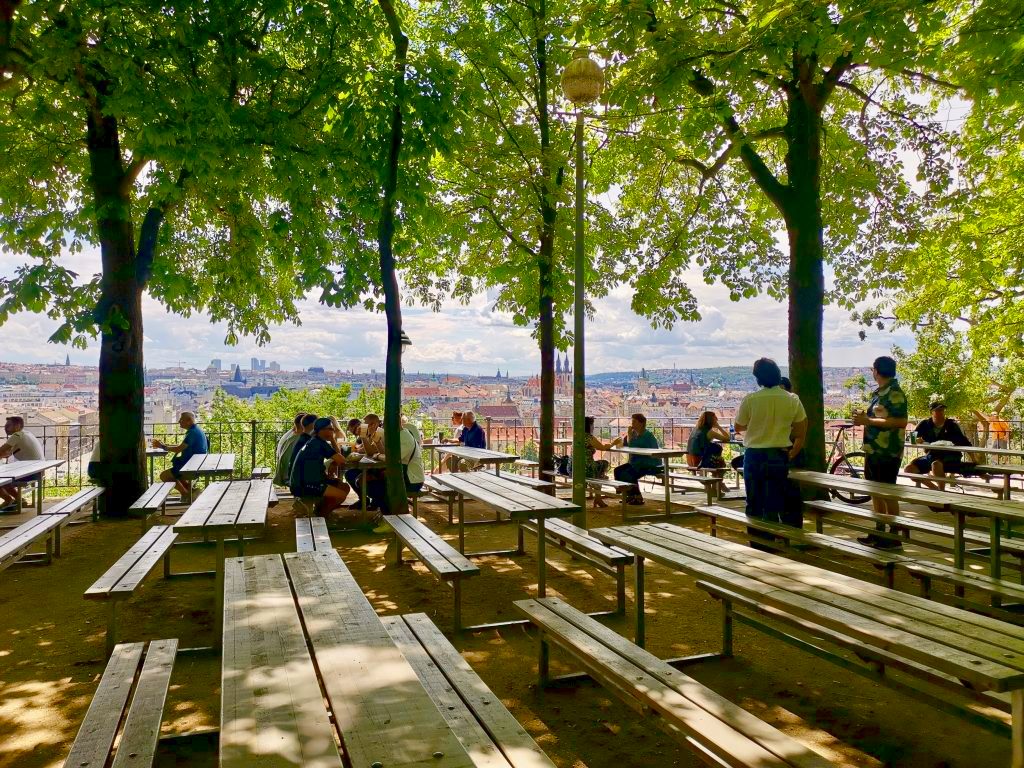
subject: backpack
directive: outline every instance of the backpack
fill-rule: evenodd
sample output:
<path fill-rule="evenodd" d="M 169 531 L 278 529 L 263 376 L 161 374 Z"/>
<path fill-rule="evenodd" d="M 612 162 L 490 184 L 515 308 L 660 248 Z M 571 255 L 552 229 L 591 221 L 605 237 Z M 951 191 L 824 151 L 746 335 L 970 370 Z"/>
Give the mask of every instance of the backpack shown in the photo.
<path fill-rule="evenodd" d="M 572 457 L 566 454 L 565 456 L 555 457 L 556 469 L 557 474 L 568 477 L 572 477 Z"/>

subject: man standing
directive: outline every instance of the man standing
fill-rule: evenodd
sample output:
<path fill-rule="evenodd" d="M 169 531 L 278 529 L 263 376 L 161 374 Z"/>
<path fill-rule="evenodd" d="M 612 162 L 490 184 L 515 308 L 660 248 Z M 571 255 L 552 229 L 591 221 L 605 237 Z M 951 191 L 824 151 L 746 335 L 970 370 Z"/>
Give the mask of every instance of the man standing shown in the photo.
<path fill-rule="evenodd" d="M 165 482 L 176 481 L 176 487 L 183 498 L 188 497 L 191 492 L 191 482 L 181 477 L 181 468 L 194 456 L 208 453 L 208 441 L 206 435 L 197 424 L 193 413 L 186 411 L 180 415 L 178 423 L 181 428 L 185 430 L 184 438 L 180 444 L 173 446 L 168 445 L 157 439 L 153 439 L 153 446 L 178 455 L 171 459 L 171 467 L 161 473 L 160 480 Z"/>
<path fill-rule="evenodd" d="M 864 426 L 865 478 L 875 482 L 895 484 L 901 467 L 905 438 L 905 428 L 908 422 L 908 407 L 906 398 L 896 378 L 896 362 L 892 357 L 882 356 L 873 361 L 872 375 L 877 385 L 866 413 L 858 411 L 853 414 L 854 425 Z M 870 534 L 858 539 L 859 543 L 884 549 L 899 549 L 903 547 L 899 541 Z M 899 515 L 899 501 L 885 498 L 872 497 L 873 510 L 878 514 Z M 878 523 L 875 529 L 885 531 L 884 524 Z M 898 527 L 893 525 L 892 532 L 896 534 Z"/>
<path fill-rule="evenodd" d="M 625 503 L 632 505 L 644 505 L 644 500 L 638 484 L 640 478 L 661 472 L 663 463 L 657 458 L 639 455 L 630 455 L 627 463 L 617 466 L 614 471 L 614 478 L 619 481 L 631 483 L 632 487 L 627 490 L 625 496 Z M 625 436 L 616 438 L 611 445 L 620 445 L 639 448 L 660 448 L 657 438 L 647 428 L 646 416 L 640 412 L 631 415 L 631 425 Z M 668 478 L 663 479 L 668 483 Z"/>
<path fill-rule="evenodd" d="M 42 445 L 34 434 L 24 429 L 24 419 L 20 416 L 13 416 L 6 419 L 4 429 L 8 439 L 0 448 L 0 459 L 5 459 L 19 461 L 27 461 L 42 460 L 44 456 Z M 13 484 L 9 486 L 0 487 L 0 498 L 5 511 L 11 508 L 17 509 L 18 501 L 20 497 L 20 485 Z"/>
<path fill-rule="evenodd" d="M 745 396 L 741 402 L 735 418 L 736 433 L 744 433 L 743 473 L 746 497 L 746 513 L 748 517 L 774 522 L 780 522 L 786 509 L 788 462 L 799 454 L 806 438 L 807 420 L 805 409 L 797 396 L 783 389 L 781 371 L 772 359 L 760 358 L 754 364 L 752 373 L 760 389 Z M 756 531 L 750 531 L 752 536 L 760 536 Z"/>

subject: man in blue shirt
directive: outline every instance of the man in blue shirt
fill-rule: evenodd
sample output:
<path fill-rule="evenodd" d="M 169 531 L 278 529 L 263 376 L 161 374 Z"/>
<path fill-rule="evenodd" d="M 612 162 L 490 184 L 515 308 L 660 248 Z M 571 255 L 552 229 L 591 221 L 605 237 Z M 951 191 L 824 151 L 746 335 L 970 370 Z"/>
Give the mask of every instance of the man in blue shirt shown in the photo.
<path fill-rule="evenodd" d="M 202 455 L 208 453 L 208 441 L 206 435 L 197 424 L 193 413 L 185 411 L 181 414 L 178 423 L 181 428 L 185 430 L 185 435 L 181 443 L 174 446 L 168 445 L 157 439 L 153 440 L 153 447 L 161 448 L 176 455 L 171 459 L 171 467 L 161 473 L 160 480 L 166 482 L 174 481 L 179 492 L 183 498 L 189 496 L 191 492 L 191 481 L 181 478 L 181 469 L 194 455 Z"/>
<path fill-rule="evenodd" d="M 487 449 L 486 433 L 475 420 L 475 414 L 471 411 L 465 411 L 462 416 L 462 429 L 458 439 L 460 444 L 468 448 Z M 450 471 L 469 471 L 475 469 L 480 463 L 474 459 L 468 459 L 452 456 L 449 465 Z"/>
<path fill-rule="evenodd" d="M 662 473 L 662 461 L 657 458 L 640 455 L 630 455 L 628 462 L 615 468 L 614 475 L 616 480 L 633 484 L 626 494 L 625 503 L 635 505 L 642 505 L 644 501 L 637 481 L 644 476 Z M 631 416 L 631 425 L 626 435 L 615 439 L 611 444 L 642 448 L 660 448 L 657 439 L 646 427 L 647 421 L 643 414 L 637 413 Z"/>

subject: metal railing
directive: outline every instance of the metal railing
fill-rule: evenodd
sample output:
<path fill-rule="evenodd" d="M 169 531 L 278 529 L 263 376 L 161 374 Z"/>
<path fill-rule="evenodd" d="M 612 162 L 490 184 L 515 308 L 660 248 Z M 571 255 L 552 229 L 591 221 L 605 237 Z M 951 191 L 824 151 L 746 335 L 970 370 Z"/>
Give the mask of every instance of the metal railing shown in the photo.
<path fill-rule="evenodd" d="M 46 458 L 63 460 L 63 464 L 47 475 L 47 492 L 56 495 L 66 495 L 90 483 L 87 471 L 89 459 L 98 439 L 98 425 L 33 425 L 30 420 L 25 427 L 40 440 Z M 207 421 L 200 424 L 208 438 L 211 453 L 234 453 L 236 475 L 247 476 L 255 466 L 275 467 L 277 441 L 292 426 L 289 420 L 271 422 L 249 421 Z M 481 419 L 490 448 L 535 460 L 538 454 L 539 428 L 522 420 Z M 677 448 L 685 446 L 695 423 L 691 417 L 663 417 L 648 419 L 648 427 L 662 446 Z M 608 442 L 628 430 L 629 416 L 595 417 L 594 435 L 603 442 Z M 184 431 L 174 422 L 156 422 L 145 424 L 147 443 L 155 436 L 170 444 L 180 443 Z M 448 438 L 452 433 L 451 423 L 440 423 L 427 418 L 414 418 L 421 426 L 424 439 L 435 437 L 439 432 Z M 1007 448 L 1024 451 L 1024 420 L 1011 420 Z M 570 418 L 557 417 L 555 429 L 555 441 L 572 440 L 572 426 Z M 844 436 L 846 451 L 856 450 L 862 442 L 861 429 L 846 429 Z M 154 471 L 156 475 L 169 466 L 171 456 L 154 458 Z M 830 421 L 826 426 L 826 438 L 831 444 L 836 438 L 839 423 Z M 571 454 L 570 444 L 555 444 L 555 455 Z M 968 437 L 978 446 L 981 432 L 964 427 Z M 620 453 L 601 454 L 615 465 L 625 459 Z M 994 438 L 990 435 L 986 445 L 993 446 Z M 723 419 L 722 424 L 727 430 L 730 422 Z M 912 418 L 911 426 L 920 421 Z M 728 447 L 725 456 L 730 457 Z"/>

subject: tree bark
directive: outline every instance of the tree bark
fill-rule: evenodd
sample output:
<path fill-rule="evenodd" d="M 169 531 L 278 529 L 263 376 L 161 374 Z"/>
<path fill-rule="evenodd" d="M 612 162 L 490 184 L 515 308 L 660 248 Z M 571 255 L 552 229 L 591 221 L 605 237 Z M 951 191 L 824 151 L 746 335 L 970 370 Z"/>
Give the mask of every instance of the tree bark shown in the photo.
<path fill-rule="evenodd" d="M 390 512 L 394 514 L 405 513 L 409 506 L 401 457 L 402 351 L 402 319 L 400 299 L 393 249 L 393 239 L 395 228 L 395 211 L 400 155 L 403 138 L 403 107 L 405 96 L 405 74 L 409 39 L 402 31 L 398 17 L 390 0 L 379 0 L 379 4 L 387 19 L 394 46 L 394 59 L 393 104 L 389 145 L 378 231 L 378 242 L 381 279 L 385 296 L 385 310 L 388 332 L 385 378 L 385 408 L 384 419 L 387 492 Z"/>
<path fill-rule="evenodd" d="M 146 487 L 145 456 L 143 448 L 144 423 L 143 323 L 141 301 L 143 286 L 138 280 L 129 191 L 123 186 L 124 172 L 116 119 L 90 110 L 87 120 L 87 146 L 102 264 L 99 301 L 95 315 L 101 330 L 99 377 L 99 417 L 102 483 L 106 488 L 102 506 L 105 515 L 122 517 Z"/>
<path fill-rule="evenodd" d="M 803 460 L 807 469 L 824 472 L 825 454 L 822 349 L 823 345 L 824 275 L 824 251 L 820 180 L 821 162 L 821 124 L 820 107 L 813 85 L 808 79 L 790 90 L 786 130 L 787 146 L 786 160 L 789 191 L 783 213 L 787 227 L 790 254 L 789 273 L 789 365 L 791 381 L 807 412 L 808 428 Z"/>

